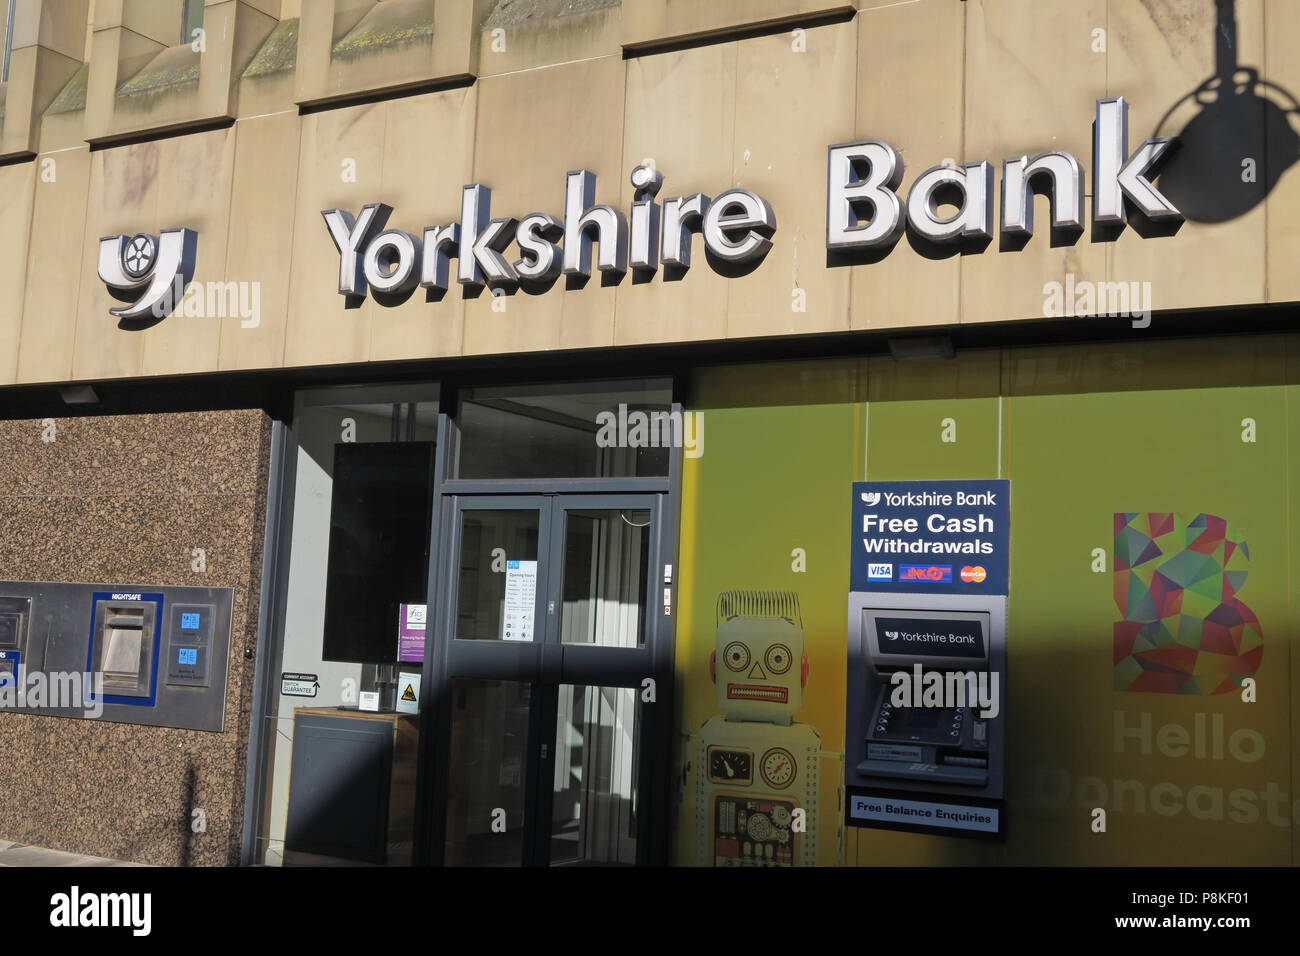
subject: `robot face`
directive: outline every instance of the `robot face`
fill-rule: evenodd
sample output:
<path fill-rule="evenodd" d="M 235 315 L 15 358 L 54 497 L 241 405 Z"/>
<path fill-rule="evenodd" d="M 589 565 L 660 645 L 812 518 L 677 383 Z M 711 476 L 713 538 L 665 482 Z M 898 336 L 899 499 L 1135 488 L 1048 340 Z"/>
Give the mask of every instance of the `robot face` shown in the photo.
<path fill-rule="evenodd" d="M 740 616 L 724 621 L 717 629 L 713 668 L 717 703 L 729 719 L 751 720 L 787 724 L 792 721 L 794 712 L 802 705 L 805 680 L 805 660 L 802 629 L 785 618 Z"/>

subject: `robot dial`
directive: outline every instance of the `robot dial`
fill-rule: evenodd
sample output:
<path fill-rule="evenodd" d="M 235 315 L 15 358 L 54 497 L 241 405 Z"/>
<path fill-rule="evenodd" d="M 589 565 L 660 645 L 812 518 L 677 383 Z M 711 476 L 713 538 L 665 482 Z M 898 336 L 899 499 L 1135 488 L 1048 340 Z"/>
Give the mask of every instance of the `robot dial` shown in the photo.
<path fill-rule="evenodd" d="M 793 756 L 786 750 L 782 748 L 771 748 L 763 756 L 760 763 L 760 770 L 763 780 L 770 786 L 776 789 L 784 789 L 790 786 L 796 776 L 796 765 Z"/>
<path fill-rule="evenodd" d="M 792 817 L 790 809 L 784 805 L 777 805 L 772 808 L 771 817 L 774 823 L 779 827 L 788 827 Z"/>
<path fill-rule="evenodd" d="M 767 668 L 771 673 L 779 675 L 789 670 L 793 659 L 792 653 L 786 645 L 778 643 L 770 646 L 766 651 L 764 661 Z"/>
<path fill-rule="evenodd" d="M 750 663 L 750 652 L 746 645 L 737 641 L 733 641 L 724 648 L 723 657 L 725 665 L 733 671 L 743 671 Z"/>
<path fill-rule="evenodd" d="M 710 747 L 708 754 L 708 776 L 711 781 L 738 784 L 752 782 L 752 754 L 747 751 Z"/>

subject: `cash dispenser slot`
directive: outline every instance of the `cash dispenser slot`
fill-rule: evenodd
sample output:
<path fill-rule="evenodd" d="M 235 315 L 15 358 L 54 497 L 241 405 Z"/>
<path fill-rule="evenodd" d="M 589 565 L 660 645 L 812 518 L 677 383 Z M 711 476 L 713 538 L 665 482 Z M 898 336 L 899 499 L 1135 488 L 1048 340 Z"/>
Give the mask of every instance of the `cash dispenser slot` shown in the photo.
<path fill-rule="evenodd" d="M 142 605 L 109 604 L 104 608 L 102 625 L 99 631 L 98 648 L 98 670 L 102 672 L 105 692 L 114 696 L 149 697 L 152 672 L 153 640 L 153 615 L 150 608 Z"/>

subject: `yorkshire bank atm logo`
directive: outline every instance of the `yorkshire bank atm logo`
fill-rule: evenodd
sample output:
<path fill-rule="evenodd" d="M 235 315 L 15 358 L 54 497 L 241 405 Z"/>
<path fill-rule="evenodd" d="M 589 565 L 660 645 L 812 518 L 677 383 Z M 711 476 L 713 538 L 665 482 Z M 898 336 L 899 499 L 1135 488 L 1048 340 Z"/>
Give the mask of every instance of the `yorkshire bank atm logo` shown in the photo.
<path fill-rule="evenodd" d="M 1262 628 L 1253 610 L 1236 597 L 1246 581 L 1249 550 L 1239 530 L 1220 517 L 1203 513 L 1191 518 L 1173 513 L 1115 513 L 1114 518 L 1114 598 L 1122 618 L 1113 625 L 1114 688 L 1121 691 L 1205 696 L 1232 692 L 1259 669 L 1263 652 Z"/>

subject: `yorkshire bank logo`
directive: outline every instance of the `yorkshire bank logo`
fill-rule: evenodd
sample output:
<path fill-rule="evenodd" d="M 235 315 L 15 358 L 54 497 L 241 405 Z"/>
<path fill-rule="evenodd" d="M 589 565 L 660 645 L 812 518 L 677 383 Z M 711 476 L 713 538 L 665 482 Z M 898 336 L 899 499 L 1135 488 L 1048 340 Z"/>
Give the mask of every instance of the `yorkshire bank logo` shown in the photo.
<path fill-rule="evenodd" d="M 899 581 L 907 581 L 927 583 L 952 583 L 952 566 L 916 565 L 900 565 L 899 576 Z"/>
<path fill-rule="evenodd" d="M 861 494 L 862 501 L 869 507 L 875 507 L 880 501 L 881 497 L 881 493 L 877 492 L 866 492 Z"/>
<path fill-rule="evenodd" d="M 888 640 L 893 641 L 899 639 L 899 631 L 884 631 L 885 635 Z"/>
<path fill-rule="evenodd" d="M 128 321 L 164 318 L 174 310 L 193 276 L 197 244 L 197 233 L 189 228 L 162 229 L 158 236 L 142 233 L 104 237 L 99 240 L 97 271 L 113 296 L 127 304 L 109 309 L 111 314 Z"/>
<path fill-rule="evenodd" d="M 981 583 L 986 580 L 987 572 L 983 566 L 966 566 L 961 569 L 960 574 L 961 580 L 966 583 Z"/>
<path fill-rule="evenodd" d="M 1205 696 L 1232 692 L 1260 668 L 1263 650 L 1262 626 L 1251 608 L 1236 597 L 1246 582 L 1250 551 L 1240 531 L 1220 516 L 1203 513 L 1191 517 L 1172 513 L 1114 513 L 1114 598 L 1121 617 L 1113 626 L 1114 688 L 1121 691 Z"/>

